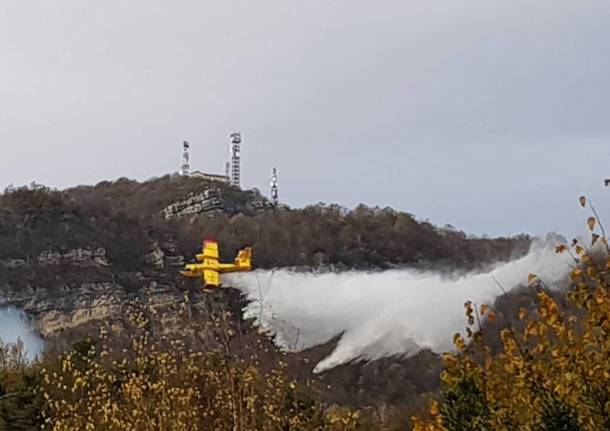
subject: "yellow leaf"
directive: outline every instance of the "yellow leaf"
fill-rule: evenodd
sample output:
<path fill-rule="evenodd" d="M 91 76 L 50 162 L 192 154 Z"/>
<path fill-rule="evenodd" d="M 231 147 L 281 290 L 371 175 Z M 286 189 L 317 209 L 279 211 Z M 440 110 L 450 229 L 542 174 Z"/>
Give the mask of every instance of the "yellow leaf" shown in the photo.
<path fill-rule="evenodd" d="M 452 354 L 447 352 L 443 354 L 442 359 L 444 363 L 446 366 L 455 364 L 456 362 L 457 364 L 457 358 Z"/>
<path fill-rule="evenodd" d="M 487 304 L 482 304 L 480 307 L 480 314 L 483 315 L 488 311 L 489 307 Z"/>
<path fill-rule="evenodd" d="M 455 333 L 453 337 L 453 344 L 457 343 L 457 342 L 461 337 L 462 336 L 458 333 Z"/>
<path fill-rule="evenodd" d="M 582 271 L 581 269 L 575 269 L 571 272 L 570 276 L 573 281 L 581 277 L 583 272 Z"/>

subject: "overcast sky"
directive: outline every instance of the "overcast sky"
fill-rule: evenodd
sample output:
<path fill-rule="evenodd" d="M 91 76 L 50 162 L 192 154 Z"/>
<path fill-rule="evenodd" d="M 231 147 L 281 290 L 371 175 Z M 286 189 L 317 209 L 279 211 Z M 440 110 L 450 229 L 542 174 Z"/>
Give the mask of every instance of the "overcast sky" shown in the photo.
<path fill-rule="evenodd" d="M 272 165 L 279 169 L 281 199 L 294 206 L 323 201 L 353 206 L 361 202 L 409 211 L 418 217 L 481 234 L 577 232 L 584 217 L 576 202 L 581 192 L 592 196 L 610 224 L 610 188 L 604 189 L 602 180 L 610 175 L 610 3 L 606 0 L 497 0 L 387 0 L 99 1 L 34 1 L 0 0 L 0 186 L 37 181 L 58 188 L 125 176 L 142 180 L 178 170 L 181 140 L 191 141 L 193 168 L 221 174 L 227 156 L 229 132 L 240 130 L 244 136 L 243 184 L 267 192 Z"/>

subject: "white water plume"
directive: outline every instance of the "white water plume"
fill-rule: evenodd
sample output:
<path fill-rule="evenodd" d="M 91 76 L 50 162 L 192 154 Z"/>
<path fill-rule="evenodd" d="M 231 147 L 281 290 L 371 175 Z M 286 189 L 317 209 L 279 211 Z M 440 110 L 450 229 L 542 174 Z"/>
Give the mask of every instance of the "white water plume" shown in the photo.
<path fill-rule="evenodd" d="M 13 307 L 0 304 L 0 341 L 5 344 L 17 344 L 20 340 L 23 344 L 23 352 L 26 358 L 30 360 L 41 354 L 44 347 L 44 342 L 39 338 L 31 327 L 24 313 Z"/>
<path fill-rule="evenodd" d="M 452 350 L 451 340 L 453 333 L 463 330 L 465 323 L 463 303 L 469 299 L 477 304 L 491 303 L 502 293 L 498 283 L 507 291 L 527 282 L 528 272 L 536 273 L 548 286 L 566 279 L 570 264 L 565 255 L 557 255 L 552 248 L 538 243 L 533 246 L 527 255 L 519 259 L 497 265 L 486 272 L 468 274 L 457 277 L 449 277 L 433 272 L 424 272 L 406 269 L 377 272 L 305 273 L 283 270 L 267 271 L 230 275 L 231 284 L 245 292 L 251 302 L 245 311 L 246 317 L 254 317 L 262 328 L 275 333 L 277 342 L 281 347 L 291 350 L 300 350 L 320 344 L 340 335 L 340 339 L 334 351 L 316 366 L 315 371 L 320 372 L 356 359 L 371 360 L 394 355 L 413 355 L 423 348 L 429 348 L 437 352 Z"/>

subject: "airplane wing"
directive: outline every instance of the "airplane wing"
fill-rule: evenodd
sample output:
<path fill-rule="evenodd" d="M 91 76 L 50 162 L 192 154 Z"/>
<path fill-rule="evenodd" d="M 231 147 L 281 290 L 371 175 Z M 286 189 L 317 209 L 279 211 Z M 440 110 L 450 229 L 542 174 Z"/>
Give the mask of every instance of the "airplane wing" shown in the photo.
<path fill-rule="evenodd" d="M 212 270 L 204 270 L 203 273 L 204 285 L 206 286 L 215 287 L 219 287 L 220 285 L 220 276 L 218 271 Z"/>

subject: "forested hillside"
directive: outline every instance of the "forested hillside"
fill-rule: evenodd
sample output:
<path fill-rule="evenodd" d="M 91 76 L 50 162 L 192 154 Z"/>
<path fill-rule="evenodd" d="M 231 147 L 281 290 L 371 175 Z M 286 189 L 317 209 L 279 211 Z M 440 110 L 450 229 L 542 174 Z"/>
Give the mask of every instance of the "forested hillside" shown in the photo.
<path fill-rule="evenodd" d="M 145 255 L 158 248 L 165 252 L 168 246 L 175 255 L 191 256 L 199 246 L 203 237 L 210 236 L 219 240 L 225 258 L 232 258 L 236 249 L 248 245 L 255 246 L 255 264 L 259 267 L 335 265 L 346 268 L 383 268 L 394 265 L 413 265 L 468 269 L 524 253 L 530 243 L 527 237 L 489 239 L 470 237 L 451 228 L 439 228 L 427 222 L 419 221 L 412 215 L 387 208 L 371 208 L 362 206 L 349 210 L 336 205 L 319 204 L 301 209 L 273 209 L 269 202 L 256 191 L 241 191 L 220 183 L 209 183 L 195 178 L 167 177 L 141 183 L 125 179 L 58 191 L 40 187 L 10 189 L 0 196 L 0 259 L 34 259 L 47 250 L 69 250 L 79 247 L 104 248 L 111 265 L 128 270 L 141 270 L 146 267 Z M 221 203 L 210 210 L 194 204 L 185 216 L 166 218 L 162 211 L 172 204 L 211 190 Z"/>
<path fill-rule="evenodd" d="M 187 374 L 164 368 L 177 391 L 194 391 L 193 385 L 212 385 L 217 394 L 216 417 L 198 419 L 201 427 L 231 423 L 239 416 L 258 429 L 286 429 L 286 420 L 297 424 L 315 418 L 318 429 L 349 429 L 356 421 L 350 409 L 363 409 L 364 423 L 380 423 L 395 415 L 397 427 L 407 423 L 409 414 L 425 395 L 438 389 L 440 359 L 427 349 L 412 358 L 388 358 L 368 364 L 346 364 L 319 376 L 312 375 L 313 365 L 332 350 L 334 342 L 294 355 L 282 355 L 265 334 L 259 334 L 249 321 L 242 320 L 243 300 L 235 290 L 225 288 L 213 295 L 203 294 L 199 281 L 182 278 L 178 271 L 198 251 L 205 236 L 219 239 L 224 260 L 232 260 L 236 250 L 246 245 L 253 245 L 255 266 L 262 268 L 293 267 L 327 270 L 392 268 L 406 266 L 444 271 L 469 270 L 526 253 L 530 240 L 524 236 L 492 239 L 472 237 L 451 228 L 440 228 L 399 211 L 361 206 L 351 210 L 323 203 L 301 209 L 275 208 L 256 190 L 243 191 L 222 184 L 171 175 L 141 183 L 125 179 L 56 191 L 37 185 L 8 189 L 0 195 L 0 296 L 26 312 L 36 330 L 48 341 L 48 353 L 43 364 L 24 369 L 10 354 L 0 354 L 0 368 L 18 370 L 17 374 L 5 373 L 0 385 L 0 418 L 25 429 L 36 429 L 43 413 L 39 389 L 42 370 L 59 373 L 43 386 L 49 397 L 66 400 L 73 398 L 53 385 L 74 385 L 79 374 L 57 370 L 63 360 L 80 373 L 93 366 L 100 381 L 86 381 L 86 387 L 73 386 L 98 399 L 108 388 L 99 382 L 114 378 L 134 387 L 145 374 L 152 383 L 144 391 L 157 391 L 164 380 L 148 366 L 158 360 L 181 363 L 170 341 L 179 343 L 192 365 Z M 234 384 L 252 391 L 255 410 L 263 412 L 265 404 L 279 410 L 256 416 L 236 412 L 235 393 L 227 394 L 222 384 Z M 210 401 L 203 392 L 191 397 L 171 399 L 184 405 L 173 413 L 187 415 L 176 419 L 189 424 L 188 415 Z M 86 423 L 67 419 L 62 410 L 45 411 L 68 429 L 79 429 Z M 140 374 L 133 378 L 131 367 L 117 368 L 110 360 L 134 360 Z M 153 408 L 140 399 L 128 398 L 136 410 Z M 131 346 L 134 334 L 140 333 L 148 345 Z M 127 401 L 119 394 L 107 404 L 115 407 Z M 84 416 L 91 406 L 72 404 Z M 261 423 L 275 420 L 276 428 L 262 428 Z M 27 418 L 20 417 L 19 404 L 28 408 Z M 127 429 L 137 419 L 124 417 Z M 292 387 L 296 384 L 305 389 L 297 394 Z M 268 390 L 274 390 L 279 398 L 268 397 Z M 59 356 L 63 350 L 72 352 L 68 358 Z M 223 371 L 232 369 L 236 376 L 227 376 Z M 270 372 L 276 377 L 265 384 Z M 209 367 L 208 374 L 196 367 Z"/>

